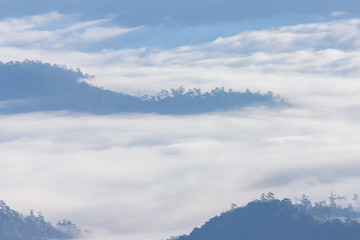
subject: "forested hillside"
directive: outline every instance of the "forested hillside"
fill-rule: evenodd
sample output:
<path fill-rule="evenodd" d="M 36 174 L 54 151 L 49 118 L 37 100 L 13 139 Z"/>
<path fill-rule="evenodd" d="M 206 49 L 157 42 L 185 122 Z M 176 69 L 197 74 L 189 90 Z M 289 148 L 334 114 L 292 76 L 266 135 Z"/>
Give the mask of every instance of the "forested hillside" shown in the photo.
<path fill-rule="evenodd" d="M 35 215 L 33 211 L 30 211 L 29 215 L 25 216 L 17 211 L 11 209 L 4 201 L 0 201 L 0 240 L 36 240 L 59 239 L 71 239 L 76 237 L 80 235 L 80 230 L 73 224 L 68 220 L 63 220 L 58 222 L 55 228 L 51 223 L 46 221 L 44 217 L 40 212 Z"/>
<path fill-rule="evenodd" d="M 256 92 L 255 93 L 248 91 L 241 92 L 230 90 L 227 91 L 223 88 L 217 88 L 209 92 L 203 92 L 199 89 L 190 89 L 186 91 L 183 87 L 169 90 L 163 90 L 154 96 L 133 96 L 118 92 L 114 92 L 90 85 L 82 80 L 88 77 L 79 70 L 74 70 L 61 66 L 47 64 L 36 61 L 18 62 L 0 63 L 0 113 L 16 113 L 42 111 L 56 111 L 60 110 L 80 112 L 86 112 L 98 114 L 107 114 L 125 112 L 153 113 L 170 114 L 191 114 L 215 111 L 226 111 L 255 105 L 277 106 L 285 103 L 279 97 L 270 92 L 263 94 Z"/>
<path fill-rule="evenodd" d="M 360 217 L 360 213 L 354 211 L 351 207 L 343 208 L 330 201 L 330 206 L 323 202 L 312 204 L 307 196 L 303 195 L 299 204 L 294 204 L 288 199 L 278 200 L 271 194 L 269 195 L 263 195 L 261 199 L 253 201 L 242 207 L 233 207 L 233 209 L 211 219 L 199 228 L 196 228 L 188 235 L 181 236 L 173 239 L 182 240 L 232 240 L 236 239 L 253 240 L 339 240 L 355 240 L 360 239 L 360 223 L 353 219 Z"/>

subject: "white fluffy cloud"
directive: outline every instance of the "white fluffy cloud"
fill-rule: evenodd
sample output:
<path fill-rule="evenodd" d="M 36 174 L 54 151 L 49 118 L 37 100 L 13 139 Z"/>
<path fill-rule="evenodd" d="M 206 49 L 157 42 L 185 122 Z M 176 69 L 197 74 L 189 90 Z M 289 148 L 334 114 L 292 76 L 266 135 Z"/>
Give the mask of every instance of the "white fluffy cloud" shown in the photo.
<path fill-rule="evenodd" d="M 31 16 L 28 17 L 7 19 L 0 21 L 0 32 L 2 36 L 0 42 L 0 46 L 15 47 L 23 49 L 50 50 L 55 50 L 62 51 L 72 49 L 79 46 L 102 41 L 130 32 L 136 30 L 138 28 L 124 28 L 107 24 L 110 19 L 103 19 L 84 21 L 76 21 L 77 19 L 75 15 L 64 15 L 57 12 L 51 12 L 47 14 Z"/>

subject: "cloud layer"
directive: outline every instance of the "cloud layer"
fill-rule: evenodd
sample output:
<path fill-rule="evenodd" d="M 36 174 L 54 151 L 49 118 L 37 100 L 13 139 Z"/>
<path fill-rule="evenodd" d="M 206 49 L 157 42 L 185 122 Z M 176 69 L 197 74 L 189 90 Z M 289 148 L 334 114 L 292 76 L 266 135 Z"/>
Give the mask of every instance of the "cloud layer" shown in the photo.
<path fill-rule="evenodd" d="M 334 189 L 339 195 L 350 196 L 357 189 L 359 180 L 359 128 L 358 124 L 360 104 L 359 91 L 359 19 L 344 19 L 242 32 L 231 36 L 219 36 L 201 43 L 168 48 L 103 48 L 114 35 L 121 37 L 147 29 L 122 28 L 105 18 L 82 20 L 77 16 L 52 12 L 47 14 L 30 17 L 2 20 L 0 32 L 12 38 L 4 37 L 0 45 L 0 61 L 34 59 L 81 68 L 86 73 L 97 76 L 90 81 L 96 85 L 133 94 L 157 92 L 161 89 L 177 87 L 209 89 L 220 86 L 237 90 L 270 90 L 287 98 L 294 106 L 290 109 L 272 111 L 265 109 L 248 109 L 223 115 L 205 115 L 181 117 L 148 115 L 118 115 L 105 117 L 62 113 L 48 113 L 0 117 L 1 184 L 2 198 L 16 209 L 27 211 L 30 207 L 40 210 L 56 219 L 62 216 L 73 219 L 77 224 L 89 227 L 95 233 L 108 233 L 116 239 L 161 239 L 171 235 L 189 232 L 191 228 L 229 207 L 231 203 L 245 203 L 270 189 L 282 197 L 291 197 L 305 193 L 320 201 Z M 51 27 L 43 23 L 52 20 Z"/>
<path fill-rule="evenodd" d="M 174 234 L 186 233 L 210 217 L 228 208 L 231 203 L 244 204 L 270 189 L 280 197 L 295 197 L 307 192 L 314 200 L 323 200 L 332 190 L 351 199 L 352 193 L 356 192 L 360 174 L 358 146 L 360 129 L 352 116 L 335 112 L 292 109 L 275 111 L 267 109 L 248 109 L 223 115 L 205 115 L 182 117 L 147 115 L 122 115 L 107 117 L 80 115 L 75 116 L 64 113 L 2 116 L 0 120 L 1 139 L 0 148 L 1 154 L 2 198 L 24 213 L 31 208 L 42 211 L 53 219 L 66 217 L 93 231 L 95 235 L 102 229 L 121 239 L 140 239 L 145 235 L 147 239 L 163 239 Z"/>
<path fill-rule="evenodd" d="M 135 30 L 139 28 L 123 28 L 118 26 L 104 25 L 110 19 L 101 19 L 78 22 L 76 15 L 64 15 L 57 12 L 51 12 L 46 14 L 17 18 L 6 19 L 0 22 L 0 32 L 3 37 L 1 38 L 0 43 L 1 46 L 15 47 L 26 48 L 24 49 L 60 50 L 81 49 L 82 45 L 92 44 L 112 38 Z"/>

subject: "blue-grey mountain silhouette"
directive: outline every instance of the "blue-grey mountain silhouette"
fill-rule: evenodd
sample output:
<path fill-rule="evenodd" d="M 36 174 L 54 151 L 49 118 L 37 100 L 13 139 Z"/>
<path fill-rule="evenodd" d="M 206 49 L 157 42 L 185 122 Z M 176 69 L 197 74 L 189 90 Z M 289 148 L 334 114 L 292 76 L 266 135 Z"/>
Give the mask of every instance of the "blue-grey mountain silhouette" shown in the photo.
<path fill-rule="evenodd" d="M 71 221 L 67 220 L 63 220 L 58 222 L 55 228 L 51 223 L 46 221 L 42 214 L 39 212 L 36 216 L 32 210 L 29 215 L 25 216 L 18 212 L 10 208 L 4 201 L 0 201 L 0 240 L 36 240 L 59 239 L 72 239 L 79 236 L 80 231 Z"/>
<path fill-rule="evenodd" d="M 79 70 L 74 70 L 60 66 L 47 64 L 36 61 L 18 62 L 0 63 L 0 113 L 16 113 L 42 111 L 57 111 L 62 110 L 80 112 L 87 112 L 97 114 L 106 114 L 126 112 L 173 114 L 190 114 L 217 111 L 222 111 L 231 110 L 248 106 L 257 105 L 277 106 L 284 103 L 279 97 L 270 92 L 263 94 L 257 92 L 253 93 L 249 91 L 239 92 L 230 90 L 226 91 L 222 88 L 217 88 L 209 92 L 203 92 L 199 89 L 194 89 L 186 91 L 182 87 L 168 91 L 163 90 L 155 96 L 133 96 L 118 92 L 114 92 L 93 86 L 83 81 L 79 83 L 79 79 L 90 77 Z"/>
<path fill-rule="evenodd" d="M 304 204 L 293 204 L 289 199 L 277 200 L 269 195 L 264 198 L 251 202 L 243 207 L 237 207 L 211 219 L 199 228 L 195 228 L 190 234 L 171 239 L 184 240 L 265 240 L 354 240 L 360 239 L 360 224 L 356 221 L 351 219 L 351 217 L 359 217 L 360 214 L 350 209 L 344 209 L 338 206 L 322 204 L 318 203 L 313 206 Z"/>

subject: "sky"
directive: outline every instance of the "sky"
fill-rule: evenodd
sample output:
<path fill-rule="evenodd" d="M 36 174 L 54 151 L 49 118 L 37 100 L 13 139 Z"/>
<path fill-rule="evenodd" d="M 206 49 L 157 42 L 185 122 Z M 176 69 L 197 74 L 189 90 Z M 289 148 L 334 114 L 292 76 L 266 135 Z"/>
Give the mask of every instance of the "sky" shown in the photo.
<path fill-rule="evenodd" d="M 355 207 L 360 208 L 360 204 L 351 201 L 352 193 L 359 193 L 359 144 L 360 128 L 358 123 L 360 104 L 359 64 L 360 60 L 360 4 L 356 1 L 264 1 L 234 1 L 230 0 L 198 1 L 159 0 L 151 1 L 106 1 L 58 0 L 50 1 L 34 0 L 30 6 L 23 0 L 0 0 L 0 61 L 4 62 L 30 59 L 77 68 L 93 77 L 85 80 L 97 86 L 134 95 L 155 93 L 163 89 L 180 87 L 210 90 L 218 86 L 239 91 L 248 90 L 264 92 L 271 91 L 287 99 L 292 107 L 277 109 L 249 108 L 238 111 L 179 116 L 148 114 L 125 114 L 102 116 L 64 112 L 48 112 L 0 116 L 1 198 L 11 207 L 25 213 L 32 209 L 43 212 L 52 222 L 66 217 L 91 232 L 84 239 L 157 240 L 189 232 L 213 216 L 229 209 L 232 203 L 240 205 L 259 197 L 263 192 L 272 191 L 279 197 L 289 197 L 294 200 L 305 192 L 315 201 L 325 200 L 331 191 L 347 198 Z"/>

